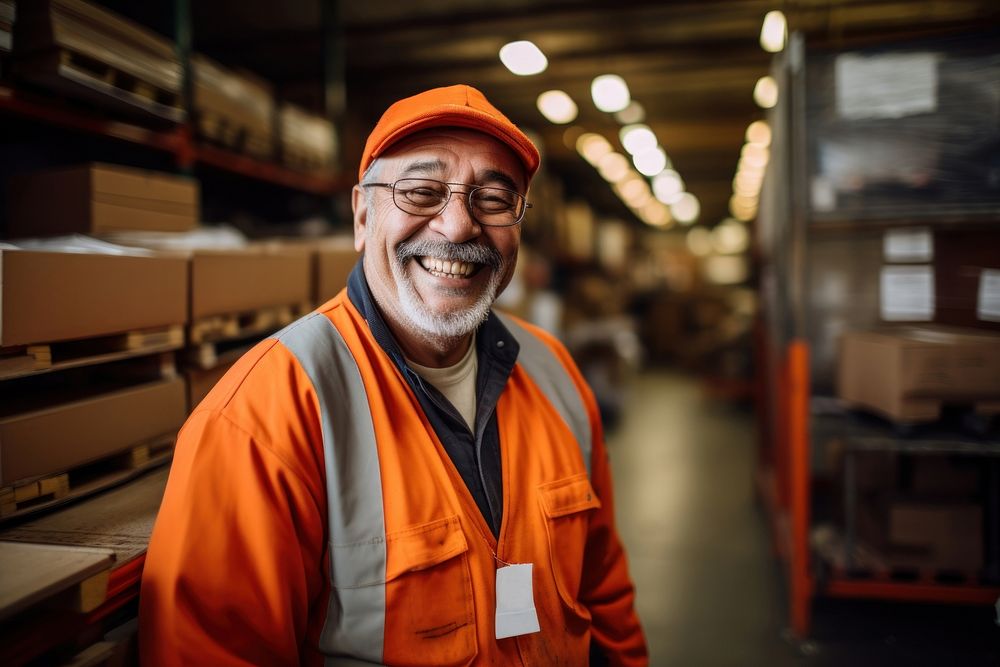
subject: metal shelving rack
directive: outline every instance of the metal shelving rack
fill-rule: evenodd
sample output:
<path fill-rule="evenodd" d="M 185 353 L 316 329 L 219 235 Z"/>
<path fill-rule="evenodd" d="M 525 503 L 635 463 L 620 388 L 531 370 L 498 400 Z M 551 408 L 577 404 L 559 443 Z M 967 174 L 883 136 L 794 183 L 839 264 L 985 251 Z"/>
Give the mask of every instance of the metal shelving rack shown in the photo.
<path fill-rule="evenodd" d="M 756 482 L 758 494 L 770 520 L 773 548 L 787 568 L 791 632 L 803 639 L 810 634 L 812 600 L 816 596 L 991 605 L 1000 598 L 1000 579 L 996 530 L 986 537 L 991 560 L 986 577 L 990 583 L 952 582 L 929 580 L 900 581 L 859 577 L 849 568 L 830 568 L 810 544 L 817 494 L 821 492 L 814 478 L 818 420 L 812 407 L 817 383 L 818 354 L 811 328 L 817 324 L 808 313 L 809 245 L 818 239 L 851 238 L 897 226 L 941 226 L 978 233 L 1000 229 L 1000 206 L 968 213 L 944 212 L 941 219 L 909 212 L 894 218 L 857 221 L 849 216 L 816 220 L 810 210 L 806 72 L 810 51 L 802 34 L 795 33 L 784 52 L 776 56 L 771 72 L 782 90 L 779 104 L 768 114 L 773 133 L 771 161 L 758 217 L 757 251 L 761 267 L 761 312 L 756 345 L 762 370 L 759 379 L 762 411 Z M 1000 442 L 968 441 L 947 435 L 924 439 L 902 438 L 891 431 L 869 432 L 851 426 L 847 417 L 839 417 L 838 428 L 845 432 L 847 474 L 849 478 L 854 457 L 860 451 L 892 451 L 909 457 L 934 453 L 986 457 L 989 461 L 987 510 L 995 520 L 1000 502 Z M 845 497 L 850 505 L 854 489 L 846 489 Z M 846 532 L 853 536 L 853 524 Z M 869 289 L 877 289 L 877 279 Z"/>

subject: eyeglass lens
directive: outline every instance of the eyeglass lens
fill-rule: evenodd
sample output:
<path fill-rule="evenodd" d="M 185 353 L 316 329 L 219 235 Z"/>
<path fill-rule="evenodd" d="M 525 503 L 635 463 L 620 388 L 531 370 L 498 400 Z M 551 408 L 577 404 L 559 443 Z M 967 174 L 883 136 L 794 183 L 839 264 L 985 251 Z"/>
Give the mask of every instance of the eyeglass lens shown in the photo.
<path fill-rule="evenodd" d="M 472 187 L 468 192 L 454 191 L 457 194 L 466 195 L 474 218 L 483 225 L 504 226 L 516 224 L 522 217 L 525 206 L 524 198 L 518 193 L 501 188 L 491 187 Z M 400 179 L 394 184 L 393 191 L 394 202 L 402 211 L 418 215 L 435 215 L 441 212 L 448 201 L 453 190 L 449 184 L 431 179 Z"/>

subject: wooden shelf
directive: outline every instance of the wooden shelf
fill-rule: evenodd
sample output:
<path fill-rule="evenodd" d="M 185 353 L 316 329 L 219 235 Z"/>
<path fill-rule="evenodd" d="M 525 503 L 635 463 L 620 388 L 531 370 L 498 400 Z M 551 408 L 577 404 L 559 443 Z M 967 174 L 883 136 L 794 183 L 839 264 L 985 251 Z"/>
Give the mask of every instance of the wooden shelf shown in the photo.
<path fill-rule="evenodd" d="M 225 149 L 195 142 L 187 125 L 181 125 L 159 129 L 141 126 L 127 121 L 111 120 L 101 117 L 97 111 L 81 108 L 0 84 L 0 112 L 19 116 L 46 124 L 123 141 L 174 155 L 180 168 L 201 165 L 309 194 L 327 197 L 350 187 L 346 179 L 338 177 L 331 172 L 304 172 L 276 163 L 261 160 Z"/>

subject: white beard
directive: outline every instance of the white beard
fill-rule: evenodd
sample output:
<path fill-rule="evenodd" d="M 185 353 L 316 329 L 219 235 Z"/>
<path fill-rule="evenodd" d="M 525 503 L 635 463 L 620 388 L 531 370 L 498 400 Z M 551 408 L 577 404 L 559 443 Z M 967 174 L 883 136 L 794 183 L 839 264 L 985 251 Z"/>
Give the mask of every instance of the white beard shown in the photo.
<path fill-rule="evenodd" d="M 491 307 L 497 296 L 504 272 L 503 267 L 494 269 L 489 281 L 477 300 L 470 308 L 460 311 L 439 314 L 431 311 L 420 297 L 403 267 L 399 266 L 400 279 L 398 294 L 402 315 L 421 332 L 424 338 L 430 341 L 443 341 L 461 338 L 473 332 L 487 319 Z M 409 260 L 416 265 L 414 270 L 424 270 L 414 257 Z M 490 266 L 481 270 L 491 270 Z"/>

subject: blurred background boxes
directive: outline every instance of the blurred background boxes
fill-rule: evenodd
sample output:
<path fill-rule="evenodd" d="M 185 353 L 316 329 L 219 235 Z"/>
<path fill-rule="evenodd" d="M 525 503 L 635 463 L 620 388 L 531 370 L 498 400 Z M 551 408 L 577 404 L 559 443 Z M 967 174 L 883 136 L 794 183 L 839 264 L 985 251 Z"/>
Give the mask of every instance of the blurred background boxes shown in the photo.
<path fill-rule="evenodd" d="M 202 55 L 197 54 L 192 57 L 193 101 L 194 127 L 200 136 L 238 151 L 266 159 L 273 159 L 275 151 L 274 122 L 275 106 L 273 87 L 267 82 L 248 73 L 230 70 Z"/>
<path fill-rule="evenodd" d="M 162 436 L 172 436 L 179 429 L 187 414 L 184 382 L 181 378 L 173 377 L 67 402 L 59 402 L 46 408 L 3 415 L 0 419 L 0 485 L 7 486 L 24 479 L 62 472 L 85 463 L 105 457 Z"/>
<path fill-rule="evenodd" d="M 187 322 L 188 274 L 187 260 L 176 257 L 142 257 L 17 250 L 0 250 L 0 348 L 99 336 L 122 332 L 181 324 Z"/>
<path fill-rule="evenodd" d="M 313 301 L 317 304 L 322 304 L 333 297 L 346 286 L 349 275 L 360 257 L 360 253 L 355 250 L 352 237 L 333 237 L 320 241 L 316 246 L 315 254 L 316 259 Z"/>
<path fill-rule="evenodd" d="M 840 398 L 856 406 L 871 410 L 898 422 L 932 421 L 937 419 L 943 403 L 989 403 L 1000 399 L 1000 335 L 985 332 L 946 328 L 915 327 L 881 332 L 848 332 L 843 336 L 838 371 L 838 390 Z"/>
<path fill-rule="evenodd" d="M 24 174 L 12 179 L 8 185 L 9 231 L 12 236 L 19 237 L 76 233 L 99 234 L 124 230 L 187 231 L 195 228 L 199 221 L 200 186 L 197 180 L 164 173 L 101 163 Z"/>
<path fill-rule="evenodd" d="M 201 318 L 238 313 L 276 306 L 304 306 L 311 302 L 311 257 L 304 249 L 271 245 L 260 245 L 241 250 L 214 251 L 200 250 L 194 251 L 191 257 L 191 295 L 190 312 L 192 323 Z"/>
<path fill-rule="evenodd" d="M 331 168 L 337 150 L 337 144 L 335 130 L 331 120 L 309 112 L 293 104 L 285 102 L 280 105 L 278 123 L 281 140 L 281 157 L 283 162 L 290 166 L 307 170 Z"/>
<path fill-rule="evenodd" d="M 37 0 L 29 2 L 22 0 L 18 5 L 18 14 L 15 26 L 15 69 L 18 75 L 34 83 L 62 93 L 121 110 L 148 114 L 167 121 L 178 122 L 184 119 L 185 113 L 181 105 L 182 71 L 173 43 L 159 35 L 100 7 L 78 0 Z"/>
<path fill-rule="evenodd" d="M 928 568 L 974 573 L 981 569 L 984 561 L 983 540 L 983 513 L 980 505 L 969 503 L 943 503 L 895 502 L 889 508 L 889 536 L 890 544 L 887 556 L 892 565 L 901 567 Z"/>

